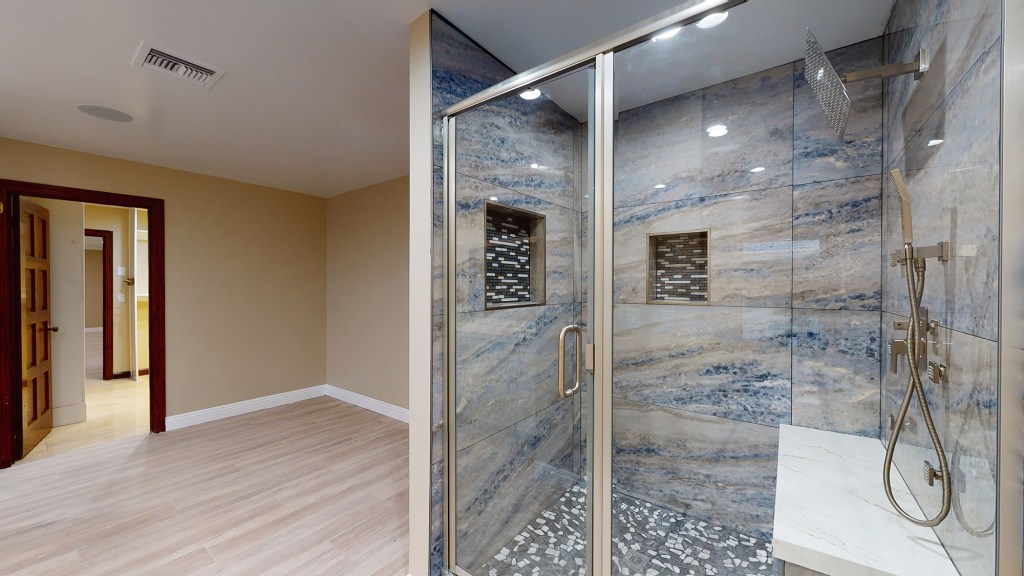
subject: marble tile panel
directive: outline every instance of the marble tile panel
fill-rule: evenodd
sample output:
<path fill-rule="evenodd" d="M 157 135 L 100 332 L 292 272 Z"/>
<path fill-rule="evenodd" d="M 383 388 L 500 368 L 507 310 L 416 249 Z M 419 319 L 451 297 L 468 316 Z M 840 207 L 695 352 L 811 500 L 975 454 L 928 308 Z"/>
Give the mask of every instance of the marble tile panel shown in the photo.
<path fill-rule="evenodd" d="M 878 174 L 882 168 L 882 80 L 872 80 L 848 85 L 847 90 L 852 106 L 849 122 L 843 140 L 839 140 L 829 125 L 826 116 L 813 91 L 806 81 L 804 61 L 797 61 L 794 82 L 794 184 L 826 181 Z M 839 74 L 881 66 L 883 58 L 883 45 L 881 37 L 828 52 L 828 57 Z"/>
<path fill-rule="evenodd" d="M 616 489 L 655 503 L 668 506 L 690 517 L 700 519 L 753 536 L 771 538 L 778 446 L 778 429 L 701 415 L 674 409 L 616 400 L 613 407 L 613 479 Z"/>
<path fill-rule="evenodd" d="M 935 355 L 950 368 L 947 402 L 947 429 L 943 435 L 954 482 L 953 510 L 948 520 L 937 526 L 936 531 L 961 574 L 995 575 L 996 542 L 993 530 L 996 516 L 996 494 L 998 394 L 998 345 L 991 341 L 945 329 L 937 336 L 943 353 Z M 926 512 L 936 510 L 934 506 Z"/>
<path fill-rule="evenodd" d="M 622 112 L 615 127 L 615 206 L 620 207 L 696 198 L 713 195 L 787 186 L 792 183 L 793 111 L 793 65 L 788 64 L 714 86 Z M 719 124 L 727 126 L 729 133 L 712 139 L 706 129 Z M 763 166 L 765 171 L 752 173 L 751 168 Z"/>
<path fill-rule="evenodd" d="M 615 397 L 723 418 L 772 426 L 790 422 L 791 351 L 790 346 L 791 310 L 735 307 L 635 305 L 619 304 L 614 309 L 613 393 Z"/>
<path fill-rule="evenodd" d="M 936 385 L 925 379 L 924 383 L 953 479 L 953 495 L 952 510 L 946 520 L 936 528 L 936 533 L 962 574 L 995 575 L 995 541 L 992 529 L 996 511 L 997 355 L 997 343 L 946 329 L 939 329 L 930 359 L 944 363 L 949 367 L 948 381 Z M 938 461 L 922 421 L 916 397 L 910 413 L 914 421 L 910 429 L 901 434 L 894 461 L 925 514 L 932 517 L 941 509 L 941 486 L 928 486 L 919 472 L 925 460 L 938 467 Z M 902 358 L 899 377 L 886 382 L 887 401 L 895 411 L 906 387 L 907 369 Z"/>
<path fill-rule="evenodd" d="M 786 187 L 725 196 L 708 196 L 663 203 L 615 209 L 614 216 L 615 266 L 614 271 L 614 298 L 617 303 L 646 303 L 648 263 L 648 235 L 699 230 L 708 230 L 709 304 L 717 305 L 789 307 L 792 301 L 792 188 Z"/>
<path fill-rule="evenodd" d="M 924 378 L 926 391 L 953 478 L 953 508 L 946 520 L 936 528 L 936 532 L 962 574 L 995 575 L 995 541 L 992 529 L 996 509 L 997 344 L 988 340 L 940 328 L 928 358 L 949 366 L 948 381 L 936 385 Z M 941 509 L 941 489 L 939 485 L 929 487 L 919 472 L 925 460 L 938 467 L 938 460 L 923 424 L 916 397 L 910 413 L 915 423 L 901 435 L 894 461 L 925 514 L 932 517 Z M 885 414 L 897 409 L 906 386 L 907 370 L 905 360 L 901 359 L 900 375 L 886 382 L 887 401 L 891 407 Z"/>
<path fill-rule="evenodd" d="M 794 425 L 874 438 L 879 438 L 880 372 L 881 345 L 879 324 L 881 313 L 843 310 L 798 310 L 793 310 L 793 360 L 792 419 Z"/>
<path fill-rule="evenodd" d="M 904 170 L 912 206 L 915 246 L 925 246 L 948 240 L 952 247 L 952 259 L 945 264 L 930 259 L 923 301 L 933 319 L 956 330 L 990 339 L 997 337 L 998 244 L 999 238 L 999 51 L 990 51 L 969 73 L 962 84 L 951 95 L 897 160 L 896 166 Z M 883 193 L 883 257 L 901 247 L 900 204 L 888 181 Z M 909 314 L 903 267 L 883 267 L 883 308 L 889 312 Z M 933 147 L 927 145 L 934 136 L 946 141 Z"/>
<path fill-rule="evenodd" d="M 528 195 L 510 191 L 461 174 L 457 177 L 456 208 L 456 308 L 458 312 L 481 311 L 485 309 L 485 251 L 486 203 L 491 202 L 545 216 L 545 234 L 546 304 L 570 303 L 575 300 L 577 246 L 579 229 L 577 212 Z"/>
<path fill-rule="evenodd" d="M 443 280 L 444 268 L 443 264 L 444 236 L 443 224 L 445 207 L 444 203 L 445 193 L 443 185 L 443 174 L 440 168 L 434 167 L 433 171 L 432 194 L 431 254 L 432 278 L 432 304 L 431 311 L 432 315 L 439 315 L 444 313 L 444 301 Z"/>
<path fill-rule="evenodd" d="M 444 426 L 443 418 L 445 397 L 444 384 L 444 316 L 431 316 L 431 332 L 432 336 L 431 347 L 432 358 L 431 363 L 431 463 L 440 462 L 443 458 Z"/>
<path fill-rule="evenodd" d="M 456 320 L 456 406 L 455 420 L 457 449 L 462 450 L 499 431 L 560 401 L 557 386 L 557 343 L 560 330 L 573 322 L 576 315 L 575 304 L 565 304 L 458 314 Z M 573 355 L 567 353 L 567 362 L 571 367 Z"/>
<path fill-rule="evenodd" d="M 438 112 L 488 87 L 512 76 L 514 72 L 456 28 L 434 13 L 431 19 L 431 53 L 433 108 L 434 112 Z"/>
<path fill-rule="evenodd" d="M 793 194 L 793 307 L 798 308 L 859 310 L 879 310 L 881 305 L 881 283 L 879 261 L 881 246 L 881 179 L 878 175 L 866 177 L 795 186 Z"/>
<path fill-rule="evenodd" d="M 430 574 L 437 575 L 442 573 L 444 540 L 445 536 L 443 532 L 444 479 L 444 467 L 442 462 L 437 462 L 431 465 L 431 501 L 430 524 Z"/>
<path fill-rule="evenodd" d="M 509 540 L 575 483 L 579 478 L 568 471 L 572 463 L 572 403 L 567 401 L 555 405 L 458 452 L 456 465 L 458 530 L 458 565 L 475 568 L 497 553 L 496 548 Z"/>
<path fill-rule="evenodd" d="M 914 60 L 920 48 L 928 48 L 930 55 L 930 68 L 919 81 L 910 75 L 887 79 L 884 85 L 885 115 L 884 154 L 886 167 L 903 151 L 909 141 L 934 113 L 941 114 L 937 109 L 949 93 L 962 82 L 968 71 L 998 39 L 1000 34 L 1000 9 L 998 0 L 902 0 L 897 3 L 886 40 L 886 64 Z"/>
<path fill-rule="evenodd" d="M 576 207 L 576 189 L 574 179 L 576 168 L 576 148 L 579 123 L 545 96 L 531 101 L 525 100 L 514 94 L 461 115 L 457 118 L 456 163 L 458 172 L 510 190 L 514 190 L 571 209 Z"/>

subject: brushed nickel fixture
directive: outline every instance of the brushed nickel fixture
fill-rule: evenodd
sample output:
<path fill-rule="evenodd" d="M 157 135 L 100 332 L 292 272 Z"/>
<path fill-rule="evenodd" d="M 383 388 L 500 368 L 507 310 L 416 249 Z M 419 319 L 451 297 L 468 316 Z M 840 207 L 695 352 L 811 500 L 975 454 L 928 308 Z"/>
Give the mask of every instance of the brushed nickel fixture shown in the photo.
<path fill-rule="evenodd" d="M 873 79 L 880 79 L 913 73 L 916 80 L 920 79 L 929 68 L 929 56 L 927 50 L 922 48 L 913 62 L 891 64 L 848 73 L 842 76 L 837 73 L 817 39 L 808 27 L 806 38 L 805 77 L 823 108 L 830 124 L 839 139 L 843 139 L 850 115 L 852 104 L 846 89 L 846 84 Z"/>
<path fill-rule="evenodd" d="M 883 484 L 889 502 L 902 517 L 920 526 L 933 527 L 941 523 L 950 511 L 952 495 L 949 465 L 930 410 L 920 374 L 922 363 L 928 365 L 929 376 L 934 383 L 942 382 L 946 375 L 946 366 L 927 361 L 928 336 L 938 330 L 938 322 L 928 320 L 927 311 L 920 303 L 924 290 L 926 267 L 926 258 L 933 257 L 943 261 L 948 260 L 949 250 L 947 243 L 921 248 L 914 248 L 910 196 L 900 170 L 891 170 L 890 175 L 891 183 L 901 202 L 901 220 L 904 246 L 890 256 L 890 266 L 902 265 L 905 269 L 907 289 L 910 302 L 911 320 L 907 322 L 894 322 L 894 329 L 906 331 L 906 339 L 894 339 L 888 343 L 891 371 L 896 374 L 899 355 L 905 355 L 910 369 L 910 376 L 902 403 L 896 417 L 890 416 L 891 435 L 887 447 L 883 470 Z M 938 470 L 928 461 L 924 462 L 925 481 L 933 487 L 936 479 L 942 481 L 943 497 L 941 510 L 932 518 L 918 519 L 905 512 L 894 497 L 890 477 L 897 442 L 905 424 L 912 399 L 917 394 L 924 422 L 939 462 Z"/>
<path fill-rule="evenodd" d="M 558 386 L 559 393 L 561 398 L 567 398 L 573 396 L 581 389 L 584 356 L 583 343 L 583 335 L 581 327 L 577 325 L 568 325 L 563 328 L 560 333 L 558 343 L 558 368 L 557 372 Z M 575 335 L 575 355 L 576 365 L 573 388 L 565 389 L 565 343 L 566 335 L 572 331 Z"/>

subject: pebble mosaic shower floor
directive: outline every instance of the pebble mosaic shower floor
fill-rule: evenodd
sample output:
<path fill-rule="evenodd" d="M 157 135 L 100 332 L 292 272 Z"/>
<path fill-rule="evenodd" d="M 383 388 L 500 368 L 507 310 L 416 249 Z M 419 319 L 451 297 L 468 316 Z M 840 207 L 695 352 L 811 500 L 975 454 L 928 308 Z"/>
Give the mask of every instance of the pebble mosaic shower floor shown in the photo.
<path fill-rule="evenodd" d="M 772 560 L 771 543 L 763 538 L 739 534 L 617 492 L 613 497 L 613 573 L 623 576 L 656 576 L 669 575 L 716 576 L 779 575 L 779 570 Z M 585 489 L 575 485 L 506 545 L 476 573 L 487 576 L 585 575 Z"/>

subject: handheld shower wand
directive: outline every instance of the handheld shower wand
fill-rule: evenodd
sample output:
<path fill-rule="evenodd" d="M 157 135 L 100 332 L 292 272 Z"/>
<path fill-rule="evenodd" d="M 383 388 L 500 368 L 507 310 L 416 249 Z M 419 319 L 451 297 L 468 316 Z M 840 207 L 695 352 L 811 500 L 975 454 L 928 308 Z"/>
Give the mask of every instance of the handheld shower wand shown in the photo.
<path fill-rule="evenodd" d="M 911 320 L 906 326 L 907 336 L 905 341 L 895 340 L 889 344 L 890 358 L 899 351 L 905 350 L 910 370 L 910 377 L 904 397 L 897 416 L 892 420 L 892 434 L 887 445 L 883 474 L 884 489 L 889 502 L 902 517 L 920 526 L 933 527 L 941 523 L 949 513 L 952 499 L 951 479 L 946 455 L 933 420 L 919 371 L 920 352 L 927 352 L 927 336 L 930 329 L 927 321 L 922 322 L 920 302 L 923 295 L 926 269 L 925 258 L 934 254 L 934 248 L 923 249 L 919 255 L 913 245 L 913 233 L 910 198 L 905 181 L 899 170 L 892 170 L 890 174 L 891 182 L 901 202 L 901 219 L 904 244 L 900 258 L 893 254 L 891 265 L 901 263 L 905 266 L 907 290 L 910 302 Z M 931 486 L 936 478 L 941 481 L 943 492 L 942 506 L 938 514 L 931 518 L 918 519 L 905 512 L 894 498 L 891 482 L 891 470 L 899 436 L 904 426 L 912 399 L 916 392 L 922 415 L 939 463 L 938 471 L 925 462 L 925 479 Z M 940 244 L 937 256 L 941 259 L 946 256 L 944 244 Z M 894 372 L 896 364 L 891 360 Z"/>

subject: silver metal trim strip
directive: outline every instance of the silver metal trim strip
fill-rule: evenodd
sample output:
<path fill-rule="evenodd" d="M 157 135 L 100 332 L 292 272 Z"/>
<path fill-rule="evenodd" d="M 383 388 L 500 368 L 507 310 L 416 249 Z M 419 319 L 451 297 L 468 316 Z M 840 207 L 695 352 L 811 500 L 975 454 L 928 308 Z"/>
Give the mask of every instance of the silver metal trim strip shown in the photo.
<path fill-rule="evenodd" d="M 593 452 L 592 501 L 590 502 L 594 528 L 592 537 L 593 563 L 593 575 L 611 576 L 612 452 L 612 304 L 613 268 L 613 163 L 614 84 L 613 53 L 596 56 L 595 177 L 594 294 L 592 304 L 594 311 L 595 364 L 593 401 L 594 425 L 591 438 L 596 445 Z"/>
<path fill-rule="evenodd" d="M 456 455 L 456 437 L 454 426 L 456 411 L 455 376 L 456 368 L 455 339 L 456 317 L 456 269 L 454 261 L 456 243 L 455 232 L 456 201 L 455 192 L 456 149 L 455 144 L 456 121 L 455 117 L 445 117 L 443 122 L 444 156 L 443 188 L 444 192 L 443 243 L 443 254 L 444 272 L 442 276 L 443 288 L 445 294 L 443 343 L 444 347 L 444 387 L 445 398 L 443 419 L 444 439 L 444 479 L 443 532 L 445 536 L 443 565 L 451 571 L 457 562 L 456 495 L 456 479 L 454 459 Z"/>

